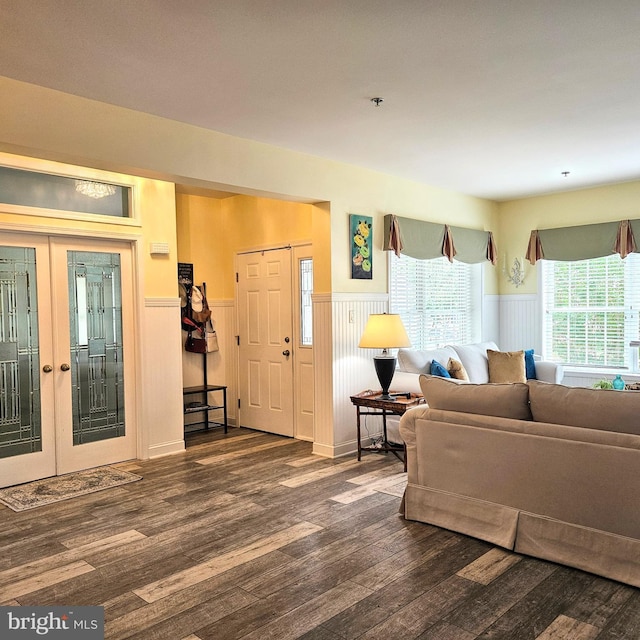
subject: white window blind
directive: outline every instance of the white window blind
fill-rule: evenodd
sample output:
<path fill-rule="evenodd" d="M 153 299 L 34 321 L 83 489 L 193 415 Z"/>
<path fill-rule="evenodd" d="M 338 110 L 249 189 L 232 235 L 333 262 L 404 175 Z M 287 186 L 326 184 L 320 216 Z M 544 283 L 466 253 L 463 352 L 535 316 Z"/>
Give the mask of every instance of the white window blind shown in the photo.
<path fill-rule="evenodd" d="M 640 303 L 640 254 L 630 254 L 623 261 L 617 253 L 606 257 L 573 262 L 542 261 L 542 282 L 544 311 L 543 326 L 544 354 L 547 359 L 571 365 L 598 367 L 630 367 L 632 363 L 629 341 L 638 340 L 640 333 L 639 315 Z"/>
<path fill-rule="evenodd" d="M 403 255 L 398 257 L 390 253 L 389 264 L 389 296 L 390 312 L 400 314 L 414 349 L 425 349 L 448 344 L 465 344 L 479 341 L 481 332 L 481 291 L 482 264 L 469 265 L 455 261 L 451 264 L 446 257 L 429 260 L 419 260 Z"/>

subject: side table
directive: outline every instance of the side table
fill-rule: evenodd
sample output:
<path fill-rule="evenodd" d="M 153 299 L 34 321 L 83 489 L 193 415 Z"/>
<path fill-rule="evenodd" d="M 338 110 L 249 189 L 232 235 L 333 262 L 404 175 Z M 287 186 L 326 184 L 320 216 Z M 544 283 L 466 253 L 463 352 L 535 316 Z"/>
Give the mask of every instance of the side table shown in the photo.
<path fill-rule="evenodd" d="M 352 403 L 356 406 L 357 416 L 357 460 L 360 461 L 362 451 L 392 452 L 404 463 L 404 470 L 407 471 L 406 445 L 388 442 L 386 415 L 403 415 L 408 409 L 425 403 L 423 395 L 412 393 L 390 392 L 395 397 L 391 400 L 380 399 L 382 392 L 367 390 L 350 397 Z M 383 424 L 383 441 L 381 446 L 361 446 L 361 415 L 375 415 L 382 416 Z"/>

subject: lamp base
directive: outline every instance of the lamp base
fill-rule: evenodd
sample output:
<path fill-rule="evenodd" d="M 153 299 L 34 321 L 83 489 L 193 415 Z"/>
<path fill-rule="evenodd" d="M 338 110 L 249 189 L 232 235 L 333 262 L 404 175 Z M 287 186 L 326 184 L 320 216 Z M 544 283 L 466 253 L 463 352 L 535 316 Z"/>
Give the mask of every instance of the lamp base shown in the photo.
<path fill-rule="evenodd" d="M 374 363 L 378 379 L 382 389 L 382 394 L 379 399 L 388 400 L 393 400 L 394 398 L 389 394 L 389 390 L 395 371 L 397 360 L 395 356 L 382 355 L 374 357 Z"/>

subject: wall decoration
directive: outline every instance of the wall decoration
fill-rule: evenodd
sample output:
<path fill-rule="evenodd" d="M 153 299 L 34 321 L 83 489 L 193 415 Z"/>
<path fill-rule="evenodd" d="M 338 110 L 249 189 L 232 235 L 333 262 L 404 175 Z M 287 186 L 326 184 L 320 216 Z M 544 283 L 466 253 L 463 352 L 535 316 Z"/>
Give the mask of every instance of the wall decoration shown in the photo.
<path fill-rule="evenodd" d="M 189 302 L 191 294 L 191 289 L 193 284 L 194 268 L 192 263 L 178 263 L 178 280 L 180 301 L 181 313 L 181 322 L 183 330 L 189 330 L 190 326 L 185 323 L 185 317 L 190 317 L 190 309 Z"/>
<path fill-rule="evenodd" d="M 372 218 L 367 216 L 355 215 L 350 215 L 351 269 L 351 279 L 372 279 L 373 275 L 372 268 L 373 247 Z"/>

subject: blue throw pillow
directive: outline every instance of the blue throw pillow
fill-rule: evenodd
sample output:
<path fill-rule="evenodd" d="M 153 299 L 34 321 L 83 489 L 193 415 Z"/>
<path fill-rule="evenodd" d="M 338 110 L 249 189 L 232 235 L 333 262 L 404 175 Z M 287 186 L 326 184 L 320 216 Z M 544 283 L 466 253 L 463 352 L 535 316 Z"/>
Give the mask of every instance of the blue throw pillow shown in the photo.
<path fill-rule="evenodd" d="M 534 349 L 524 350 L 525 358 L 525 370 L 527 379 L 537 379 L 535 363 L 534 357 Z"/>
<path fill-rule="evenodd" d="M 435 360 L 432 360 L 430 369 L 430 373 L 433 375 L 442 377 L 447 378 L 451 377 L 448 371 L 442 364 Z"/>

